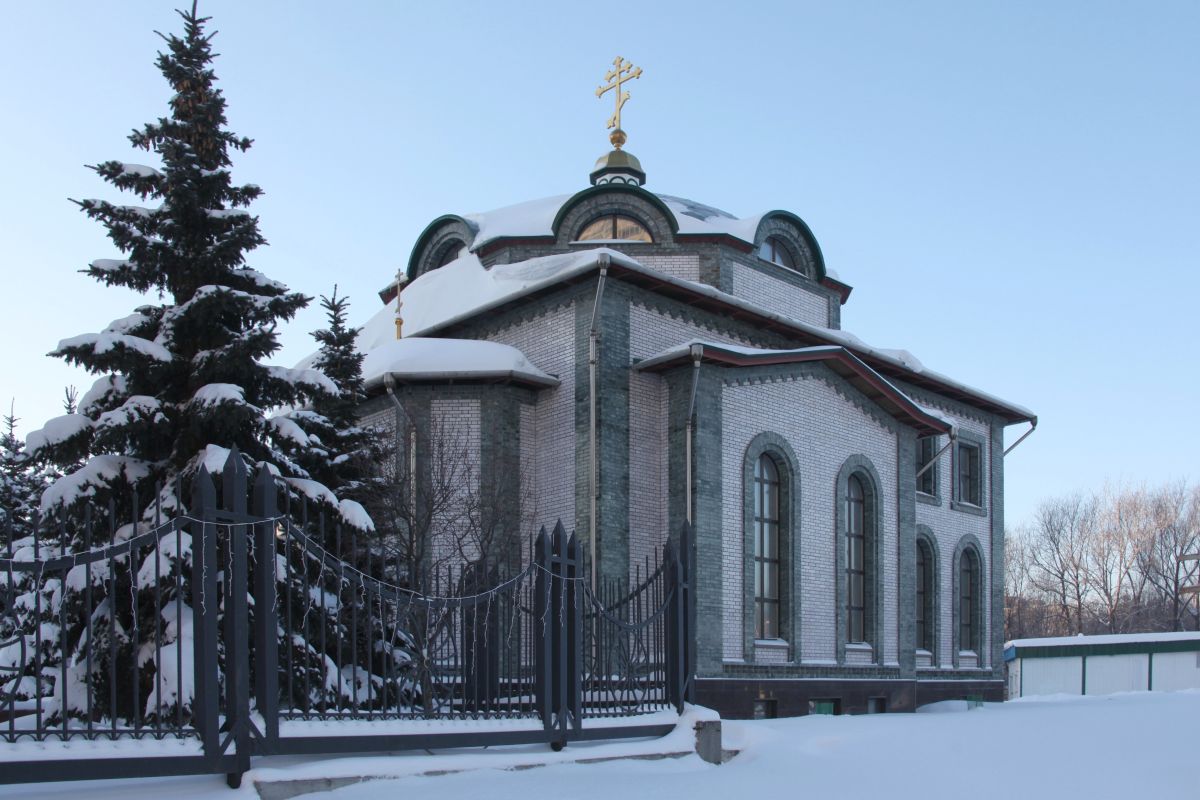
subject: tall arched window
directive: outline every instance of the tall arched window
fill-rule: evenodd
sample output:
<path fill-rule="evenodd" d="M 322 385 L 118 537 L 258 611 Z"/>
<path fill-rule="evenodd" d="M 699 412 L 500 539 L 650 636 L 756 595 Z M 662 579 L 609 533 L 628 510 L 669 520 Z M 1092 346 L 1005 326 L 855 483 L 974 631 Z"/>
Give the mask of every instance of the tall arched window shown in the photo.
<path fill-rule="evenodd" d="M 780 479 L 779 470 L 773 458 L 764 453 L 755 462 L 753 484 L 755 637 L 759 639 L 773 639 L 780 637 Z"/>
<path fill-rule="evenodd" d="M 933 611 L 933 601 L 936 591 L 933 582 L 933 558 L 928 542 L 919 538 L 916 543 L 916 585 L 915 608 L 916 631 L 915 642 L 916 648 L 931 651 L 935 648 L 933 636 L 936 626 Z"/>
<path fill-rule="evenodd" d="M 865 642 L 868 621 L 866 597 L 867 579 L 866 549 L 867 541 L 865 492 L 860 478 L 853 474 L 847 481 L 846 506 L 846 544 L 847 608 L 847 641 L 853 643 Z"/>
<path fill-rule="evenodd" d="M 973 548 L 969 547 L 962 552 L 960 563 L 959 588 L 959 650 L 979 652 L 980 621 L 979 617 L 980 583 L 979 559 Z"/>

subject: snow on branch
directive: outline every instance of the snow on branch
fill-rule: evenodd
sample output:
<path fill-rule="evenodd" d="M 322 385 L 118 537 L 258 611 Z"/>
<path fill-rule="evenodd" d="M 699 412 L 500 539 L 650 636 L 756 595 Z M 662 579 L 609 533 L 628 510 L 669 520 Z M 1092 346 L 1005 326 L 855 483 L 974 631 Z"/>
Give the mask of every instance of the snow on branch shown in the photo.
<path fill-rule="evenodd" d="M 369 515 L 361 504 L 353 500 L 343 499 L 338 504 L 339 515 L 348 525 L 359 530 L 367 532 L 372 532 L 376 529 Z"/>
<path fill-rule="evenodd" d="M 91 346 L 94 354 L 101 355 L 117 349 L 126 349 L 137 352 L 159 362 L 168 363 L 173 359 L 172 354 L 160 344 L 135 336 L 108 332 L 97 334 L 85 334 L 61 340 L 52 355 L 63 355 L 67 350 Z"/>
<path fill-rule="evenodd" d="M 134 267 L 135 263 L 128 259 L 94 259 L 89 266 L 93 269 L 104 272 L 112 272 Z"/>
<path fill-rule="evenodd" d="M 26 449 L 31 455 L 35 455 L 44 448 L 56 446 L 89 432 L 93 427 L 93 421 L 82 414 L 68 414 L 51 419 L 40 429 L 29 433 L 26 439 Z"/>
<path fill-rule="evenodd" d="M 157 169 L 146 165 L 120 162 L 120 166 L 123 172 L 145 178 L 154 177 L 161 177 L 162 173 Z"/>
<path fill-rule="evenodd" d="M 319 390 L 332 395 L 338 395 L 339 391 L 336 385 L 323 373 L 318 370 L 307 368 L 289 368 L 278 366 L 266 366 L 265 368 L 269 376 L 294 386 L 302 386 Z"/>
<path fill-rule="evenodd" d="M 98 378 L 79 402 L 79 411 L 84 414 L 99 410 L 99 407 L 111 405 L 115 398 L 124 394 L 127 390 L 126 378 L 122 375 L 110 374 Z"/>
<path fill-rule="evenodd" d="M 73 505 L 84 497 L 95 496 L 98 490 L 110 488 L 118 480 L 133 484 L 146 478 L 150 473 L 150 465 L 142 460 L 118 455 L 104 454 L 92 457 L 82 468 L 59 479 L 41 495 L 41 512 L 46 513 L 62 505 Z"/>
<path fill-rule="evenodd" d="M 281 437 L 287 439 L 300 446 L 309 446 L 312 442 L 312 438 L 306 433 L 293 420 L 286 416 L 278 415 L 267 419 L 267 424 Z"/>
<path fill-rule="evenodd" d="M 242 267 L 232 270 L 232 275 L 237 278 L 248 280 L 258 287 L 282 291 L 286 291 L 287 285 L 269 278 L 259 271 L 249 267 Z"/>
<path fill-rule="evenodd" d="M 197 406 L 214 406 L 229 403 L 239 405 L 247 405 L 244 395 L 244 388 L 235 384 L 225 383 L 210 383 L 201 387 L 193 394 L 190 403 Z"/>
<path fill-rule="evenodd" d="M 135 395 L 128 398 L 120 407 L 101 414 L 96 421 L 95 426 L 97 431 L 128 426 L 144 419 L 148 419 L 156 423 L 164 421 L 165 417 L 162 412 L 162 404 L 158 399 L 145 395 Z"/>
<path fill-rule="evenodd" d="M 339 507 L 339 501 L 332 491 L 320 482 L 308 479 L 287 477 L 283 479 L 295 489 L 309 499 L 319 504 L 335 507 Z"/>

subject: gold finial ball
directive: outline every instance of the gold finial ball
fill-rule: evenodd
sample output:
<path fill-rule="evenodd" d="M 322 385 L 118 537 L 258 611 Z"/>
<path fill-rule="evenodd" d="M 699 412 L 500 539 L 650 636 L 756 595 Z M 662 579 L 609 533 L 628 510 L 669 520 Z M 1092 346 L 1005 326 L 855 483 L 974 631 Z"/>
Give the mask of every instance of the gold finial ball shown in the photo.
<path fill-rule="evenodd" d="M 614 149 L 620 150 L 622 146 L 626 143 L 627 139 L 625 132 L 622 129 L 618 128 L 613 130 L 609 137 Z"/>

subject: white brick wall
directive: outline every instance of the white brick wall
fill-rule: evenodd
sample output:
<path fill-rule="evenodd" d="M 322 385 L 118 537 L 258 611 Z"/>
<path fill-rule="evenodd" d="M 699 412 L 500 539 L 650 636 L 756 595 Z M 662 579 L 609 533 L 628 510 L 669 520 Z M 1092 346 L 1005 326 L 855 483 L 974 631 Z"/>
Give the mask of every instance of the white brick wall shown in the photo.
<path fill-rule="evenodd" d="M 977 538 L 983 550 L 981 568 L 984 628 L 982 640 L 985 644 L 981 667 L 991 667 L 990 647 L 986 645 L 991 639 L 990 601 L 991 593 L 991 570 L 990 469 L 990 426 L 980 418 L 969 417 L 938 403 L 935 396 L 922 393 L 918 397 L 919 402 L 936 409 L 961 429 L 975 434 L 983 440 L 981 456 L 982 496 L 988 515 L 983 517 L 952 509 L 953 452 L 947 450 L 934 468 L 938 474 L 937 483 L 941 506 L 934 506 L 918 502 L 916 506 L 916 523 L 929 527 L 935 536 L 939 553 L 938 590 L 939 605 L 938 652 L 934 654 L 933 665 L 952 669 L 952 625 L 954 604 L 953 585 L 954 553 L 962 537 L 969 532 Z M 946 437 L 939 437 L 938 449 L 946 444 Z"/>
<path fill-rule="evenodd" d="M 635 255 L 637 261 L 644 266 L 659 271 L 676 278 L 692 281 L 699 281 L 699 266 L 700 260 L 698 255 Z"/>
<path fill-rule="evenodd" d="M 669 395 L 665 380 L 658 376 L 630 371 L 630 461 L 629 465 L 630 493 L 629 530 L 630 571 L 665 543 L 668 532 L 667 496 L 668 490 L 668 442 L 667 407 Z M 630 307 L 630 349 L 632 359 L 643 359 L 693 339 L 702 339 L 731 344 L 746 344 L 746 341 L 635 304 Z"/>
<path fill-rule="evenodd" d="M 532 363 L 560 380 L 560 386 L 539 392 L 533 418 L 533 444 L 537 456 L 521 454 L 533 460 L 531 496 L 537 498 L 537 507 L 530 512 L 537 526 L 545 525 L 549 530 L 559 518 L 569 531 L 575 526 L 575 426 L 574 422 L 575 320 L 574 304 L 569 304 L 500 331 L 488 338 L 519 348 Z"/>
<path fill-rule="evenodd" d="M 765 309 L 806 323 L 829 328 L 829 308 L 827 299 L 780 280 L 776 280 L 750 267 L 734 263 L 732 267 L 732 293 Z"/>
<path fill-rule="evenodd" d="M 445 438 L 442 451 L 448 460 L 444 467 L 434 466 L 434 474 L 456 475 L 455 500 L 447 504 L 445 511 L 432 520 L 431 551 L 435 564 L 457 563 L 464 557 L 468 561 L 479 557 L 478 543 L 470 530 L 469 520 L 463 512 L 469 507 L 471 494 L 478 488 L 480 457 L 480 404 L 478 400 L 434 398 L 431 403 L 432 430 Z M 456 470 L 452 474 L 442 469 Z M 440 445 L 434 444 L 435 453 Z"/>
<path fill-rule="evenodd" d="M 793 570 L 800 571 L 802 632 L 799 654 L 802 661 L 830 661 L 836 657 L 835 557 L 836 485 L 838 471 L 851 454 L 864 454 L 873 464 L 881 481 L 879 502 L 882 563 L 884 662 L 897 661 L 897 523 L 896 472 L 897 444 L 895 435 L 820 378 L 810 377 L 749 385 L 726 385 L 722 397 L 724 570 L 723 625 L 724 656 L 728 659 L 743 659 L 743 566 L 747 557 L 743 524 L 743 462 L 749 442 L 761 432 L 774 432 L 787 440 L 799 461 L 799 475 L 793 477 L 799 488 L 799 532 L 793 531 Z"/>

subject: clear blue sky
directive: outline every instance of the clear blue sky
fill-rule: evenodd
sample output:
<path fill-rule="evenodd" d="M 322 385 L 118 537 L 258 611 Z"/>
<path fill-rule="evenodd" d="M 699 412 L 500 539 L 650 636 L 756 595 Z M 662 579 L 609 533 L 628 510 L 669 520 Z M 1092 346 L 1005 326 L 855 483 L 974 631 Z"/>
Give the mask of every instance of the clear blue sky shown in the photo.
<path fill-rule="evenodd" d="M 584 188 L 594 159 L 606 151 L 608 104 L 591 94 L 617 53 L 645 68 L 622 120 L 652 189 L 699 200 L 743 216 L 774 208 L 793 210 L 809 222 L 831 266 L 856 289 L 842 316 L 844 327 L 875 345 L 908 348 L 929 366 L 1039 412 L 1040 429 L 1007 459 L 1008 522 L 1022 523 L 1042 497 L 1117 480 L 1134 483 L 1197 477 L 1197 302 L 1200 297 L 1200 2 L 782 3 L 403 3 L 240 2 L 208 0 L 200 5 L 219 31 L 217 66 L 233 130 L 257 142 L 235 165 L 234 179 L 263 185 L 267 195 L 254 206 L 271 246 L 253 254 L 250 264 L 310 295 L 328 292 L 335 281 L 351 296 L 355 320 L 366 319 L 421 229 L 439 213 L 476 211 Z M 169 89 L 153 65 L 158 31 L 180 30 L 171 2 L 4 2 L 0 41 L 0 151 L 5 157 L 0 226 L 4 255 L 0 399 L 14 398 L 24 433 L 57 414 L 63 385 L 90 386 L 92 379 L 44 356 L 60 338 L 98 330 L 139 303 L 133 294 L 104 288 L 76 272 L 94 258 L 118 256 L 102 232 L 66 200 L 112 194 L 84 165 L 114 158 L 146 163 L 124 140 L 128 130 L 165 113 Z M 281 362 L 292 363 L 314 347 L 307 333 L 323 324 L 315 307 L 282 331 Z"/>

